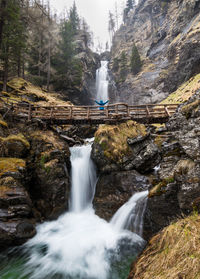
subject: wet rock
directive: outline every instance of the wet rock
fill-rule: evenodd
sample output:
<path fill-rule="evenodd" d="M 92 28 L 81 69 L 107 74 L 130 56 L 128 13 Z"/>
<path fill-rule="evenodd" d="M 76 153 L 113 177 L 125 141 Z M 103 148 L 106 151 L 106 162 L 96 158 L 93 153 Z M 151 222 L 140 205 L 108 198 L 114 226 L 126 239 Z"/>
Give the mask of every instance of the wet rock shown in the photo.
<path fill-rule="evenodd" d="M 1 222 L 0 220 L 0 247 L 4 249 L 5 248 L 7 248 L 11 246 L 21 245 L 36 234 L 36 230 L 34 225 L 27 220 L 15 220 L 11 222 Z"/>
<path fill-rule="evenodd" d="M 35 226 L 32 224 L 28 224 L 30 223 L 29 219 L 33 218 L 32 208 L 33 206 L 29 195 L 23 183 L 27 174 L 25 161 L 15 158 L 1 158 L 0 161 L 0 247 L 6 248 L 11 245 L 15 245 L 24 243 L 28 238 L 32 237 L 35 233 Z M 18 226 L 21 224 L 27 224 L 26 227 L 32 228 L 28 231 L 19 231 Z M 25 219 L 27 220 L 25 223 Z"/>
<path fill-rule="evenodd" d="M 9 157 L 24 158 L 27 154 L 30 148 L 30 145 L 26 138 L 21 134 L 16 134 L 18 135 L 9 135 L 9 136 L 5 138 L 1 137 L 0 140 L 0 155 L 3 157 Z"/>
<path fill-rule="evenodd" d="M 30 166 L 29 171 L 32 175 L 30 190 L 31 196 L 35 206 L 40 215 L 40 218 L 50 219 L 54 219 L 56 218 L 67 209 L 68 199 L 69 199 L 70 181 L 69 173 L 70 167 L 70 155 L 69 148 L 66 142 L 62 140 L 52 132 L 48 131 L 42 134 L 39 131 L 34 133 L 31 142 L 31 151 L 33 156 L 32 158 L 33 162 Z"/>
<path fill-rule="evenodd" d="M 129 121 L 126 123 L 124 123 L 117 126 L 113 125 L 107 125 L 101 126 L 95 134 L 95 140 L 92 149 L 92 157 L 97 165 L 98 169 L 101 173 L 108 173 L 112 171 L 123 170 L 130 170 L 135 169 L 143 173 L 150 171 L 157 165 L 159 164 L 161 158 L 160 156 L 158 147 L 154 144 L 149 135 L 144 125 L 137 123 L 133 121 Z"/>
<path fill-rule="evenodd" d="M 111 218 L 121 205 L 122 206 L 134 193 L 146 190 L 148 189 L 150 185 L 147 178 L 145 176 L 141 175 L 135 170 L 130 171 L 111 172 L 110 174 L 102 174 L 99 178 L 96 187 L 96 192 L 94 200 L 94 207 L 97 215 L 107 220 Z"/>

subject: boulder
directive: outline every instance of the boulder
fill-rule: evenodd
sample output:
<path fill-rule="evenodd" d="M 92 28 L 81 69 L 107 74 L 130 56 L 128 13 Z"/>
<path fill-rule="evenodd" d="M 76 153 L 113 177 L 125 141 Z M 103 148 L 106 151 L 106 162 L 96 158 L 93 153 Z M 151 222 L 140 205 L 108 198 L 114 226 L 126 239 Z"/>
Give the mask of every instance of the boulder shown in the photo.
<path fill-rule="evenodd" d="M 0 156 L 5 157 L 9 157 L 24 158 L 26 155 L 27 157 L 28 152 L 30 149 L 30 145 L 26 138 L 22 134 L 18 134 L 16 135 L 9 135 L 8 137 L 4 138 L 5 137 L 0 137 Z"/>
<path fill-rule="evenodd" d="M 33 217 L 32 207 L 32 203 L 29 195 L 24 185 L 23 184 L 25 180 L 25 175 L 27 174 L 26 167 L 26 163 L 24 160 L 15 158 L 0 158 L 0 247 L 6 248 L 11 245 L 15 245 L 24 243 L 27 239 L 35 235 L 35 226 L 30 221 Z"/>
<path fill-rule="evenodd" d="M 135 169 L 143 173 L 151 171 L 155 166 L 159 164 L 161 158 L 160 156 L 158 147 L 154 144 L 150 137 L 149 133 L 144 125 L 137 123 L 133 121 L 129 121 L 118 125 L 101 125 L 95 134 L 95 138 L 94 143 L 92 147 L 92 157 L 101 173 L 108 173 L 114 171 L 121 170 L 130 170 Z"/>
<path fill-rule="evenodd" d="M 133 194 L 137 192 L 143 191 L 148 189 L 150 185 L 147 178 L 145 176 L 141 175 L 135 170 L 128 171 L 112 172 L 108 174 L 102 174 L 99 178 L 96 187 L 96 192 L 94 200 L 94 207 L 97 215 L 109 221 L 114 214 Z"/>

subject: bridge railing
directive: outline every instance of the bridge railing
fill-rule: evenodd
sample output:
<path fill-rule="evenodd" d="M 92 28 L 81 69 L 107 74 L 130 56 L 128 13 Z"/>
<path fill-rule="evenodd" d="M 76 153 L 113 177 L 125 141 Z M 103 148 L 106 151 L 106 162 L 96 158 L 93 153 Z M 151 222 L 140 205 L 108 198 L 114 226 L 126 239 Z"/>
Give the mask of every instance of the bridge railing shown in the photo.
<path fill-rule="evenodd" d="M 29 121 L 33 118 L 47 119 L 64 120 L 89 120 L 124 119 L 135 119 L 162 118 L 166 118 L 172 115 L 176 110 L 178 104 L 159 104 L 137 105 L 130 105 L 122 103 L 112 104 L 104 107 L 104 110 L 100 110 L 98 106 L 38 106 L 34 106 L 30 104 L 12 104 L 15 113 L 22 117 L 26 117 Z"/>

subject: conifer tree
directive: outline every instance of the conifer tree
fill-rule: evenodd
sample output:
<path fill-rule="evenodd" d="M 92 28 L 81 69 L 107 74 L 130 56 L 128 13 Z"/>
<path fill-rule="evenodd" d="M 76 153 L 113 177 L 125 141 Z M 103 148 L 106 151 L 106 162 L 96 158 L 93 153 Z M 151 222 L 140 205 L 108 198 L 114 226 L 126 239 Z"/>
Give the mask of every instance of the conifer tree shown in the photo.
<path fill-rule="evenodd" d="M 131 60 L 130 64 L 131 70 L 131 71 L 133 74 L 137 74 L 140 71 L 142 64 L 138 50 L 135 44 L 134 44 L 132 49 Z"/>
<path fill-rule="evenodd" d="M 127 63 L 127 56 L 125 52 L 126 51 L 122 51 L 120 58 L 120 77 L 122 82 L 125 81 L 127 74 L 128 70 Z"/>
<path fill-rule="evenodd" d="M 75 0 L 72 7 L 70 10 L 70 14 L 69 19 L 71 23 L 72 28 L 76 34 L 76 32 L 79 28 L 80 30 L 80 19 L 78 14 L 76 5 Z"/>
<path fill-rule="evenodd" d="M 15 72 L 18 66 L 18 73 L 20 76 L 20 70 L 21 66 L 20 61 L 22 52 L 25 47 L 26 38 L 25 36 L 24 27 L 23 23 L 21 19 L 20 6 L 20 2 L 16 0 L 7 0 L 6 5 L 4 11 L 4 15 L 6 19 L 4 22 L 2 35 L 1 42 L 1 47 L 0 58 L 3 64 L 3 89 L 5 92 L 9 73 L 9 71 Z"/>

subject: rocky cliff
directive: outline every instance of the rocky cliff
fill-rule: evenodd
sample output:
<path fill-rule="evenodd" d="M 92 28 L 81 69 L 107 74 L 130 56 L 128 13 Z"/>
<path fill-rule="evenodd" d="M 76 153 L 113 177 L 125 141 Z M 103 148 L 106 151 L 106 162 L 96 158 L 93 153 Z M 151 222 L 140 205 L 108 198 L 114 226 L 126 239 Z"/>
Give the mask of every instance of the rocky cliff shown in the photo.
<path fill-rule="evenodd" d="M 178 88 L 179 85 L 200 71 L 200 0 L 140 0 L 137 6 L 129 12 L 125 22 L 115 34 L 111 54 L 110 68 L 111 76 L 111 88 L 110 93 L 111 99 L 115 100 L 128 102 L 133 104 L 154 103 L 161 101 Z M 135 75 L 130 72 L 130 61 L 132 48 L 135 43 L 139 51 L 143 65 L 139 73 Z M 123 66 L 126 74 L 123 80 L 120 73 Z M 125 57 L 122 62 L 122 53 L 125 52 Z"/>
<path fill-rule="evenodd" d="M 96 94 L 96 71 L 100 66 L 100 56 L 92 51 L 88 46 L 85 41 L 85 33 L 81 29 L 74 39 L 75 53 L 76 53 L 75 58 L 80 62 L 79 69 L 72 73 L 71 79 L 72 79 L 73 86 L 66 91 L 63 91 L 63 96 L 66 101 L 70 100 L 73 103 L 79 105 L 88 105 L 94 103 L 93 99 Z"/>

